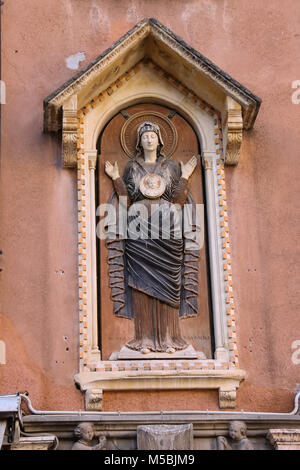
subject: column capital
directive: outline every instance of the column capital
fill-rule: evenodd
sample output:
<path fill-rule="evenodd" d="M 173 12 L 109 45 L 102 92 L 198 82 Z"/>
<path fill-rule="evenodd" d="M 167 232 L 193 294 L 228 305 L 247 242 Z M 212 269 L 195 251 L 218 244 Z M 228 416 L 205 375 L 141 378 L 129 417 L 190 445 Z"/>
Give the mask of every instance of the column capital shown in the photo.
<path fill-rule="evenodd" d="M 215 152 L 210 152 L 204 151 L 201 157 L 202 159 L 202 164 L 205 170 L 212 170 L 214 166 L 215 165 L 213 165 L 217 158 Z"/>
<path fill-rule="evenodd" d="M 98 155 L 97 150 L 92 150 L 90 151 L 86 151 L 85 154 L 88 160 L 89 169 L 91 170 L 95 170 L 97 165 L 97 157 Z"/>

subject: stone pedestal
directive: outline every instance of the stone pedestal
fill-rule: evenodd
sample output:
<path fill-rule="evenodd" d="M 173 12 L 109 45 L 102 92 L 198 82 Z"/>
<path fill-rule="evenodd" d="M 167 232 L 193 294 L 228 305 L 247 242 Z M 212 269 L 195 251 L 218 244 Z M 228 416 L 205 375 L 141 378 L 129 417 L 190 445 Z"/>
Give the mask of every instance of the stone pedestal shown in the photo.
<path fill-rule="evenodd" d="M 151 352 L 144 354 L 138 351 L 133 350 L 123 346 L 119 352 L 115 352 L 110 356 L 110 360 L 136 360 L 140 359 L 143 360 L 154 359 L 158 360 L 163 359 L 171 360 L 176 359 L 184 359 L 205 360 L 206 358 L 205 354 L 201 351 L 196 351 L 190 344 L 187 348 L 170 353 L 165 352 Z"/>
<path fill-rule="evenodd" d="M 152 425 L 138 426 L 137 431 L 137 446 L 138 450 L 192 450 L 193 446 L 193 428 L 191 423 L 186 425 Z"/>

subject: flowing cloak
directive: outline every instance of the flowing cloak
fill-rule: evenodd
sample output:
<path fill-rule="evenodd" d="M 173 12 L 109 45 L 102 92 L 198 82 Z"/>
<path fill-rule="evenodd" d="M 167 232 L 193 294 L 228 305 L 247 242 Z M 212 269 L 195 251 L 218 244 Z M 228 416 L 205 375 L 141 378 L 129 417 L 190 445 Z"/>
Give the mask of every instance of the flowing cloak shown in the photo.
<path fill-rule="evenodd" d="M 178 309 L 180 318 L 197 315 L 198 272 L 199 247 L 197 242 L 199 232 L 201 228 L 198 222 L 195 203 L 187 188 L 187 180 L 180 177 L 180 169 L 178 164 L 160 155 L 157 160 L 157 164 L 153 168 L 147 166 L 142 157 L 137 156 L 127 164 L 123 177 L 114 181 L 115 190 L 112 195 L 109 202 L 115 207 L 114 216 L 107 224 L 107 235 L 106 242 L 108 250 L 109 282 L 111 290 L 111 298 L 114 304 L 114 313 L 118 316 L 130 318 L 134 317 L 132 302 L 132 288 L 144 293 L 151 297 L 158 299 L 165 304 Z M 155 173 L 163 177 L 166 183 L 166 189 L 160 198 L 148 200 L 140 191 L 139 186 L 141 178 L 148 172 Z M 181 237 L 178 233 L 178 222 L 174 223 L 174 217 L 170 216 L 170 236 L 166 235 L 162 226 L 164 215 L 170 205 L 176 205 L 178 214 L 178 207 L 181 215 L 180 228 Z M 139 217 L 139 231 L 145 235 L 136 239 L 135 232 L 130 227 L 137 213 L 137 204 L 142 204 L 150 210 L 143 217 Z M 128 213 L 124 221 L 124 210 L 129 208 Z M 122 200 L 127 202 L 127 208 L 123 205 Z M 155 203 L 154 211 L 149 209 Z M 153 218 L 159 223 L 153 223 Z"/>

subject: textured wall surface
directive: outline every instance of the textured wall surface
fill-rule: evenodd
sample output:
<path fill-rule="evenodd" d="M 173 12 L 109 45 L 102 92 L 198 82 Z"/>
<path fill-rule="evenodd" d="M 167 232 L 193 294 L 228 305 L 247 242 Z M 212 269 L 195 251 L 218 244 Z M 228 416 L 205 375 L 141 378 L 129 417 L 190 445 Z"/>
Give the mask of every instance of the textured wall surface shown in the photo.
<path fill-rule="evenodd" d="M 2 9 L 2 80 L 6 82 L 7 104 L 2 105 L 2 141 L 0 197 L 1 223 L 1 248 L 0 337 L 6 344 L 6 365 L 0 365 L 0 393 L 28 391 L 34 407 L 41 409 L 83 409 L 83 396 L 74 388 L 73 377 L 78 367 L 78 339 L 76 201 L 76 172 L 61 168 L 60 139 L 43 133 L 43 99 L 114 42 L 144 17 L 155 17 L 193 47 L 264 100 L 254 128 L 244 135 L 240 161 L 237 168 L 226 168 L 235 300 L 237 315 L 240 367 L 247 371 L 247 379 L 238 392 L 237 409 L 287 412 L 293 408 L 293 397 L 300 384 L 300 365 L 292 362 L 292 343 L 300 338 L 299 320 L 297 316 L 299 274 L 297 279 L 296 265 L 299 260 L 299 223 L 296 216 L 299 180 L 299 134 L 300 106 L 292 103 L 292 81 L 299 79 L 300 3 L 296 0 L 262 2 L 258 0 L 166 0 L 162 2 L 142 0 L 51 0 L 44 2 L 34 0 L 16 0 L 6 2 Z M 104 410 L 217 409 L 217 392 L 194 392 L 152 393 L 104 393 Z"/>

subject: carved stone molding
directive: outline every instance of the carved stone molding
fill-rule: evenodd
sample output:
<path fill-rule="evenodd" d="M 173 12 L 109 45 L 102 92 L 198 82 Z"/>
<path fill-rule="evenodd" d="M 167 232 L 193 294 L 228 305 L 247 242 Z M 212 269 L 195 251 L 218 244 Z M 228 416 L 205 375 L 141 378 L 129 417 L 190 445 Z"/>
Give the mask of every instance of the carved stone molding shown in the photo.
<path fill-rule="evenodd" d="M 240 150 L 242 142 L 242 137 L 243 123 L 242 110 L 241 106 L 237 103 L 231 98 L 227 96 L 227 144 L 225 158 L 225 163 L 228 165 L 235 165 L 239 162 Z"/>
<path fill-rule="evenodd" d="M 209 88 L 214 87 L 220 91 L 226 96 L 230 96 L 243 107 L 244 123 L 245 130 L 252 128 L 261 103 L 260 99 L 201 54 L 196 51 L 154 18 L 145 18 L 94 60 L 58 89 L 49 95 L 44 102 L 45 115 L 44 120 L 44 127 L 46 131 L 56 131 L 61 127 L 59 109 L 73 96 L 78 96 L 84 88 L 91 88 L 96 81 L 100 82 L 100 75 L 111 76 L 116 80 L 126 72 L 126 61 L 128 64 L 127 69 L 133 66 L 134 56 L 139 60 L 146 56 L 156 62 L 167 57 L 179 74 L 183 74 L 182 69 L 191 68 L 200 80 L 195 80 L 193 92 L 201 96 L 201 79 L 204 79 Z M 184 84 L 187 78 L 181 75 L 178 79 Z M 177 62 L 183 64 L 182 68 L 176 66 Z M 86 105 L 82 101 L 80 107 Z M 175 56 L 177 60 L 170 61 Z"/>
<path fill-rule="evenodd" d="M 244 121 L 245 129 L 251 129 L 253 125 L 261 103 L 261 99 L 254 95 L 246 88 L 224 72 L 222 70 L 201 54 L 193 49 L 180 38 L 172 33 L 169 29 L 162 25 L 155 19 L 152 18 L 148 21 L 150 21 L 152 35 L 163 44 L 168 45 L 170 49 L 192 66 L 195 70 L 199 70 L 204 75 L 213 83 L 224 89 L 225 93 L 240 102 L 244 109 L 245 118 Z"/>
<path fill-rule="evenodd" d="M 275 450 L 300 450 L 300 429 L 270 429 L 267 438 L 270 442 L 272 446 L 274 446 Z"/>

